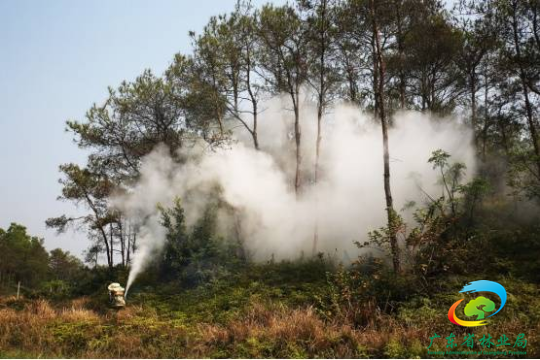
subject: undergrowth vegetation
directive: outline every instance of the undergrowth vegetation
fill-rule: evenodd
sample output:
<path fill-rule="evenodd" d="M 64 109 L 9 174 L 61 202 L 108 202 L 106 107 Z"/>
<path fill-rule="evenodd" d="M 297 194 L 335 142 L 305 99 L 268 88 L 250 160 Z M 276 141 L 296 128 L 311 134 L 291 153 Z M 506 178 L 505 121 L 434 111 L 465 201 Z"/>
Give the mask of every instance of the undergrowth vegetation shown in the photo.
<path fill-rule="evenodd" d="M 216 227 L 216 207 L 209 206 L 204 217 L 192 228 L 187 228 L 180 200 L 170 209 L 162 209 L 162 224 L 167 231 L 167 243 L 162 255 L 152 263 L 130 289 L 127 308 L 119 310 L 109 309 L 106 288 L 107 281 L 113 279 L 125 283 L 128 270 L 120 265 L 111 271 L 98 267 L 86 272 L 79 285 L 54 291 L 45 289 L 31 292 L 23 291 L 23 297 L 3 296 L 0 300 L 0 357 L 169 358 L 183 357 L 242 358 L 334 358 L 378 357 L 391 358 L 422 357 L 463 357 L 468 355 L 446 353 L 447 350 L 520 351 L 524 354 L 489 354 L 488 357 L 540 357 L 540 305 L 539 274 L 540 234 L 538 225 L 512 210 L 512 201 L 490 193 L 486 184 L 478 178 L 466 183 L 461 182 L 463 167 L 449 162 L 450 155 L 435 151 L 431 160 L 441 173 L 444 196 L 414 206 L 414 225 L 410 228 L 397 212 L 392 226 L 374 230 L 365 243 L 357 243 L 362 254 L 350 264 L 343 264 L 336 256 L 321 253 L 288 261 L 253 262 L 242 249 L 241 241 L 219 237 Z M 506 289 L 508 297 L 504 310 L 489 320 L 487 327 L 457 327 L 448 320 L 448 310 L 459 299 L 469 300 L 482 293 L 471 295 L 458 292 L 468 283 L 481 279 L 496 281 Z M 398 273 L 391 264 L 390 239 L 394 234 L 401 240 L 403 267 Z M 373 256 L 372 248 L 383 250 L 383 256 Z M 465 340 L 472 335 L 474 340 L 468 348 Z M 456 309 L 462 315 L 466 301 Z M 488 347 L 480 339 L 492 339 Z M 499 309 L 500 299 L 491 299 Z"/>
<path fill-rule="evenodd" d="M 416 278 L 406 276 L 397 282 L 391 272 L 382 262 L 371 259 L 363 264 L 363 272 L 337 267 L 321 259 L 307 261 L 249 265 L 242 271 L 213 283 L 182 290 L 171 286 L 135 290 L 128 300 L 128 306 L 118 312 L 107 307 L 106 293 L 68 300 L 20 299 L 5 296 L 0 303 L 0 356 L 5 357 L 104 357 L 108 358 L 153 357 L 279 357 L 283 358 L 324 357 L 426 357 L 431 335 L 437 334 L 441 336 L 429 350 L 446 351 L 446 337 L 453 333 L 460 344 L 465 333 L 474 333 L 477 339 L 488 333 L 495 339 L 504 333 L 512 342 L 522 332 L 528 341 L 527 357 L 539 356 L 540 304 L 538 286 L 508 276 L 496 278 L 507 290 L 509 297 L 505 310 L 491 320 L 489 326 L 477 328 L 461 328 L 450 323 L 447 318 L 448 307 L 462 296 L 457 292 L 468 279 L 458 277 L 449 278 L 435 285 L 440 290 L 431 294 L 420 287 Z"/>

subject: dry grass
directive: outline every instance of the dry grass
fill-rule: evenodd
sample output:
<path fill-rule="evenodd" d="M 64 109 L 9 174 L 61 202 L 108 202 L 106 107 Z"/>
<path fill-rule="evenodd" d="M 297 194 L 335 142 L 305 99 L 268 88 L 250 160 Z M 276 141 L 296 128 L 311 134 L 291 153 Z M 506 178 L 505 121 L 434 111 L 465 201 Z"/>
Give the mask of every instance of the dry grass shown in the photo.
<path fill-rule="evenodd" d="M 225 325 L 200 324 L 190 327 L 174 325 L 171 321 L 160 320 L 154 313 L 139 306 L 131 306 L 118 313 L 99 314 L 86 308 L 86 300 L 75 300 L 69 306 L 56 309 L 43 299 L 29 302 L 21 311 L 8 308 L 0 309 L 0 349 L 22 350 L 33 356 L 108 357 L 178 357 L 241 356 L 251 357 L 288 356 L 295 351 L 301 356 L 311 356 L 324 354 L 328 356 L 351 357 L 357 356 L 361 334 L 350 327 L 328 324 L 322 321 L 312 308 L 290 309 L 280 306 L 269 306 L 256 303 L 247 310 L 242 318 L 230 322 Z"/>
<path fill-rule="evenodd" d="M 47 357 L 114 358 L 211 357 L 252 357 L 256 358 L 281 357 L 337 357 L 344 358 L 367 357 L 397 357 L 426 356 L 425 344 L 420 342 L 432 335 L 429 327 L 420 328 L 408 327 L 389 316 L 375 315 L 372 321 L 376 325 L 367 325 L 363 328 L 356 328 L 344 317 L 331 322 L 323 321 L 311 307 L 293 309 L 277 304 L 253 303 L 236 318 L 223 324 L 197 323 L 183 323 L 170 318 L 160 318 L 154 310 L 137 306 L 130 306 L 119 312 L 98 313 L 90 309 L 86 299 L 79 299 L 57 308 L 44 300 L 30 301 L 19 310 L 0 306 L 0 354 L 12 352 L 18 356 Z M 503 330 L 511 331 L 520 328 L 520 323 L 508 323 Z"/>
<path fill-rule="evenodd" d="M 65 357 L 102 358 L 163 357 L 165 348 L 168 355 L 176 353 L 175 344 L 181 343 L 182 332 L 157 319 L 154 311 L 147 311 L 140 306 L 132 306 L 118 312 L 114 310 L 101 314 L 89 308 L 88 299 L 78 299 L 55 309 L 47 300 L 28 301 L 20 311 L 4 306 L 0 307 L 0 356 L 5 356 L 3 352 L 34 357 Z"/>
<path fill-rule="evenodd" d="M 254 304 L 243 319 L 234 321 L 224 326 L 212 325 L 199 326 L 199 330 L 206 341 L 206 351 L 213 348 L 227 349 L 229 354 L 234 354 L 238 349 L 238 344 L 244 344 L 243 348 L 244 352 L 235 355 L 247 357 L 290 357 L 294 351 L 298 351 L 297 355 L 311 357 L 335 357 L 346 358 L 365 357 L 370 353 L 382 353 L 386 344 L 391 339 L 401 340 L 414 335 L 418 330 L 404 329 L 398 326 L 391 326 L 389 318 L 380 317 L 379 322 L 385 322 L 386 331 L 371 329 L 354 329 L 351 324 L 336 321 L 332 323 L 325 322 L 318 316 L 313 308 L 290 309 L 283 307 L 271 307 L 258 304 Z"/>
<path fill-rule="evenodd" d="M 95 322 L 99 320 L 99 316 L 94 312 L 90 310 L 81 308 L 72 307 L 70 308 L 65 308 L 58 312 L 58 317 L 64 321 L 69 322 Z"/>

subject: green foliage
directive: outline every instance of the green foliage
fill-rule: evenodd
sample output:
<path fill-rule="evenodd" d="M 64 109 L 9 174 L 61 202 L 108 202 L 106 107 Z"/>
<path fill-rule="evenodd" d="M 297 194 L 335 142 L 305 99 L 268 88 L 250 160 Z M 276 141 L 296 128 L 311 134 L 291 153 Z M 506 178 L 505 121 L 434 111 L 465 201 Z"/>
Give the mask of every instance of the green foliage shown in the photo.
<path fill-rule="evenodd" d="M 262 264 L 246 264 L 227 277 L 192 288 L 155 287 L 145 292 L 134 292 L 126 308 L 117 313 L 108 312 L 105 291 L 89 299 L 77 299 L 78 306 L 59 298 L 58 302 L 0 302 L 0 341 L 3 357 L 14 354 L 56 357 L 91 357 L 113 355 L 117 357 L 281 357 L 285 358 L 306 357 L 425 357 L 430 335 L 452 333 L 456 328 L 446 319 L 446 309 L 461 296 L 456 291 L 471 278 L 440 279 L 432 291 L 422 291 L 422 281 L 408 276 L 397 278 L 383 261 L 366 257 L 349 268 L 337 267 L 323 258 Z M 500 282 L 507 290 L 509 298 L 505 310 L 490 320 L 489 328 L 476 330 L 478 337 L 487 332 L 506 335 L 513 339 L 526 328 L 529 344 L 535 344 L 538 339 L 537 331 L 540 320 L 540 298 L 537 286 L 515 278 L 492 275 L 491 279 Z M 526 349 L 532 357 L 539 353 L 536 347 L 530 346 Z M 433 349 L 444 350 L 444 344 L 435 343 Z"/>
<path fill-rule="evenodd" d="M 276 6 L 269 4 L 263 6 L 258 15 L 258 24 L 257 35 L 262 43 L 265 51 L 261 52 L 261 64 L 265 70 L 269 73 L 268 80 L 271 84 L 270 92 L 277 93 L 283 92 L 291 95 L 293 101 L 298 101 L 298 87 L 307 80 L 308 71 L 307 64 L 301 61 L 307 54 L 307 46 L 308 40 L 306 36 L 306 26 L 292 5 Z"/>
<path fill-rule="evenodd" d="M 448 166 L 448 159 L 450 158 L 450 154 L 440 149 L 439 149 L 435 151 L 434 151 L 431 156 L 428 160 L 428 162 L 433 164 L 433 169 L 437 169 L 438 168 L 443 169 Z"/>
<path fill-rule="evenodd" d="M 175 156 L 175 150 L 182 146 L 187 131 L 186 124 L 186 88 L 190 85 L 182 76 L 186 76 L 186 71 L 179 68 L 192 66 L 189 59 L 184 58 L 177 66 L 175 72 L 179 77 L 174 80 L 169 77 L 163 78 L 155 76 L 150 70 L 146 70 L 132 82 L 123 82 L 117 89 L 109 88 L 109 97 L 102 106 L 95 104 L 86 114 L 87 122 L 67 121 L 67 127 L 74 135 L 76 140 L 80 147 L 97 150 L 91 157 L 92 163 L 101 164 L 109 175 L 118 179 L 130 179 L 138 174 L 141 157 L 147 154 L 157 145 L 163 143 L 171 149 L 171 156 Z"/>
<path fill-rule="evenodd" d="M 391 314 L 398 310 L 403 302 L 420 292 L 416 277 L 409 275 L 396 276 L 390 267 L 383 260 L 369 256 L 362 256 L 348 268 L 340 266 L 337 271 L 328 273 L 327 284 L 323 293 L 317 296 L 320 315 L 329 320 L 337 318 L 344 319 L 358 327 L 371 326 L 377 326 L 377 319 L 384 314 Z"/>
<path fill-rule="evenodd" d="M 211 205 L 206 208 L 202 217 L 191 230 L 186 228 L 184 212 L 180 199 L 176 199 L 173 209 L 167 209 L 161 208 L 162 224 L 167 230 L 165 251 L 160 266 L 161 277 L 165 280 L 177 282 L 182 285 L 193 286 L 201 283 L 210 282 L 229 273 L 231 266 L 239 263 L 237 245 L 227 241 L 216 234 L 216 216 L 217 209 L 216 205 Z"/>
<path fill-rule="evenodd" d="M 162 266 L 162 274 L 169 276 L 168 280 L 178 277 L 182 270 L 187 264 L 189 260 L 189 236 L 188 236 L 185 224 L 184 210 L 181 206 L 180 199 L 176 199 L 175 202 L 174 208 L 170 209 L 161 208 L 160 210 L 162 215 L 162 224 L 168 231 L 166 237 L 167 241 L 163 257 Z"/>
<path fill-rule="evenodd" d="M 448 203 L 453 216 L 456 216 L 456 207 L 457 205 L 456 194 L 460 189 L 460 182 L 463 176 L 466 166 L 461 163 L 448 163 L 451 155 L 440 149 L 433 152 L 431 157 L 428 159 L 428 163 L 433 163 L 433 169 L 438 169 L 441 175 L 440 182 L 446 195 L 443 195 L 443 199 L 447 195 Z"/>
<path fill-rule="evenodd" d="M 275 301 L 288 306 L 298 306 L 313 305 L 317 303 L 316 296 L 322 294 L 326 281 L 326 273 L 333 268 L 331 264 L 320 259 L 313 260 L 289 261 L 260 264 L 239 264 L 229 273 L 220 272 L 214 275 L 214 280 L 189 287 L 172 285 L 166 286 L 155 283 L 145 291 L 135 292 L 130 296 L 131 300 L 136 303 L 141 302 L 155 309 L 160 316 L 170 319 L 179 318 L 187 321 L 200 322 L 208 321 L 223 323 L 238 316 L 247 305 L 252 302 L 268 303 Z"/>
<path fill-rule="evenodd" d="M 120 221 L 120 214 L 116 211 L 112 210 L 108 205 L 108 200 L 115 187 L 114 181 L 106 172 L 100 163 L 96 159 L 92 159 L 88 167 L 82 168 L 78 165 L 74 164 L 65 164 L 60 166 L 61 171 L 65 177 L 59 181 L 63 185 L 62 192 L 62 196 L 58 199 L 71 201 L 78 205 L 82 203 L 91 213 L 80 217 L 70 217 L 63 215 L 47 219 L 45 223 L 47 227 L 56 229 L 58 233 L 64 233 L 69 226 L 78 223 L 87 226 L 88 233 L 90 236 L 98 239 L 98 249 L 106 249 L 107 262 L 111 271 L 114 265 L 113 254 L 114 254 L 112 233 L 114 227 L 118 228 Z"/>
<path fill-rule="evenodd" d="M 535 168 L 540 159 L 539 157 L 531 153 L 530 149 L 519 149 L 511 154 L 508 170 L 508 185 L 514 190 L 514 194 L 518 196 L 523 196 L 529 199 L 535 200 L 540 199 L 540 178 Z"/>
<path fill-rule="evenodd" d="M 54 277 L 59 280 L 68 282 L 72 281 L 81 275 L 81 273 L 83 270 L 83 265 L 81 261 L 76 257 L 68 252 L 65 252 L 58 248 L 50 252 L 49 266 Z"/>
<path fill-rule="evenodd" d="M 387 256 L 392 256 L 391 241 L 392 237 L 403 236 L 406 234 L 406 225 L 401 216 L 394 210 L 390 209 L 391 215 L 388 225 L 375 230 L 373 230 L 368 233 L 369 241 L 363 242 L 365 243 L 355 242 L 355 243 L 359 249 L 366 249 L 373 248 L 384 251 Z"/>
<path fill-rule="evenodd" d="M 43 245 L 43 239 L 28 235 L 25 227 L 13 222 L 7 230 L 0 229 L 0 286 L 13 294 L 17 284 L 20 281 L 24 292 L 27 288 L 37 287 L 49 274 L 49 255 Z"/>
<path fill-rule="evenodd" d="M 465 168 L 463 164 L 450 162 L 451 155 L 442 150 L 435 150 L 427 162 L 433 164 L 433 169 L 439 171 L 440 177 L 439 181 L 444 195 L 439 198 L 428 197 L 428 201 L 426 207 L 418 207 L 414 212 L 414 217 L 416 224 L 407 234 L 405 242 L 412 258 L 413 271 L 418 271 L 426 281 L 446 273 L 459 274 L 466 273 L 476 257 L 480 256 L 485 249 L 486 242 L 472 234 L 476 234 L 475 217 L 490 189 L 488 182 L 482 178 L 474 178 L 470 183 L 461 183 L 465 173 Z"/>

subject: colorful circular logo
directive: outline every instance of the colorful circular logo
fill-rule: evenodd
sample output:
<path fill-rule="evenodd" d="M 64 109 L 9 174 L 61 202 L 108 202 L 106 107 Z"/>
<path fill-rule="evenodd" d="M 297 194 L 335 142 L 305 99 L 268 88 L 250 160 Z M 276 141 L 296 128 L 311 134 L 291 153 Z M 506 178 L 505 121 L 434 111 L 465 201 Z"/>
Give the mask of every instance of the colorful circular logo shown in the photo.
<path fill-rule="evenodd" d="M 476 321 L 468 321 L 459 319 L 456 315 L 455 311 L 458 306 L 464 299 L 460 299 L 451 306 L 448 313 L 448 319 L 454 324 L 467 327 L 473 327 L 486 325 L 488 323 L 485 317 L 485 312 L 490 312 L 495 310 L 495 303 L 491 300 L 483 296 L 481 296 L 470 301 L 465 307 L 464 312 L 466 316 L 477 316 Z M 490 292 L 495 294 L 500 298 L 501 302 L 500 308 L 496 311 L 488 316 L 487 318 L 491 317 L 499 312 L 504 306 L 506 302 L 507 296 L 506 290 L 503 286 L 496 282 L 485 280 L 478 280 L 464 286 L 460 293 Z"/>

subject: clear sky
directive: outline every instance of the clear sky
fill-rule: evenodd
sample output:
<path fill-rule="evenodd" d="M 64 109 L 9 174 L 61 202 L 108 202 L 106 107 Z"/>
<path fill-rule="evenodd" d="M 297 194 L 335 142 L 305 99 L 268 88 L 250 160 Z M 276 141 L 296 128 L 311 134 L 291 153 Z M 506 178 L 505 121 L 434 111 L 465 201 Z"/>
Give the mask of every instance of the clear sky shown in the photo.
<path fill-rule="evenodd" d="M 84 1 L 62 0 L 0 0 L 0 228 L 7 228 L 12 221 L 28 226 L 30 234 L 44 237 L 47 249 L 59 247 L 66 249 L 79 256 L 88 245 L 85 234 L 70 233 L 58 236 L 44 225 L 45 219 L 65 213 L 73 214 L 76 210 L 73 204 L 60 202 L 55 199 L 60 193 L 58 165 L 69 162 L 85 163 L 86 154 L 73 143 L 71 134 L 64 132 L 65 121 L 69 119 L 83 120 L 86 110 L 95 102 L 101 103 L 107 95 L 107 86 L 116 86 L 123 80 L 132 80 L 147 67 L 159 75 L 165 70 L 176 52 L 190 52 L 189 30 L 200 31 L 211 16 L 232 10 L 237 0 L 200 0 L 196 1 L 176 0 L 100 0 Z M 256 6 L 268 1 L 253 0 Z"/>

